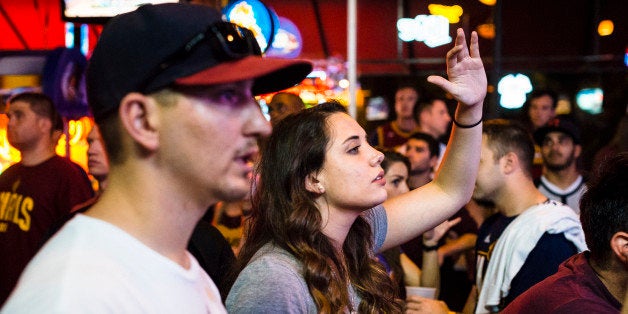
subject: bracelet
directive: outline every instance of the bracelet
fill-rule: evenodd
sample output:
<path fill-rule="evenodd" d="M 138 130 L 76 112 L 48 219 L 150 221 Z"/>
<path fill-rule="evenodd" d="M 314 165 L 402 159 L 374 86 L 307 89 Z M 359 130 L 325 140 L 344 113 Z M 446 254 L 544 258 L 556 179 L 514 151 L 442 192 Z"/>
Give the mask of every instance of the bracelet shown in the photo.
<path fill-rule="evenodd" d="M 436 250 L 440 247 L 439 246 L 438 244 L 432 246 L 428 246 L 424 244 L 423 245 L 423 251 L 427 252 Z"/>
<path fill-rule="evenodd" d="M 474 123 L 475 124 L 468 125 L 462 124 L 455 120 L 457 119 L 453 118 L 452 120 L 454 125 L 455 125 L 459 128 L 467 129 L 472 128 L 478 125 L 483 121 L 483 117 L 481 117 L 478 122 Z"/>

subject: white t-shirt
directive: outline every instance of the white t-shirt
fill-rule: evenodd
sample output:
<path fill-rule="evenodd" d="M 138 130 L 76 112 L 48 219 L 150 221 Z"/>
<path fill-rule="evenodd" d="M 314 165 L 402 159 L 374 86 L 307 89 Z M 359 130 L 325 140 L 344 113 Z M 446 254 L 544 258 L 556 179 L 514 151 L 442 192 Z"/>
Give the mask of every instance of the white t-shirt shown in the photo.
<path fill-rule="evenodd" d="M 191 266 L 187 269 L 151 249 L 132 236 L 115 226 L 103 221 L 79 214 L 67 223 L 40 251 L 29 264 L 22 275 L 16 288 L 3 308 L 1 313 L 226 313 L 217 288 L 192 255 L 188 253 Z"/>
<path fill-rule="evenodd" d="M 569 206 L 576 214 L 580 215 L 580 209 L 579 202 L 586 190 L 586 185 L 581 175 L 568 187 L 566 189 L 562 189 L 552 183 L 543 175 L 542 175 L 537 187 L 543 194 L 549 198 L 563 203 Z"/>

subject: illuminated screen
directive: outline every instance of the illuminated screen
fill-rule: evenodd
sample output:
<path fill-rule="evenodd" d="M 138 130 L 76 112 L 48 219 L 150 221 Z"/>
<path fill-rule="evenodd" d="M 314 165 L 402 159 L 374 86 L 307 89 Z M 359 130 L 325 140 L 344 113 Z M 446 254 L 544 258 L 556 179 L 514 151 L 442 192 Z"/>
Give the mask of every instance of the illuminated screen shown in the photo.
<path fill-rule="evenodd" d="M 180 2 L 177 0 L 61 0 L 62 17 L 64 21 L 84 23 L 106 23 L 108 19 L 116 15 L 132 11 L 141 5 L 148 4 L 173 3 Z"/>

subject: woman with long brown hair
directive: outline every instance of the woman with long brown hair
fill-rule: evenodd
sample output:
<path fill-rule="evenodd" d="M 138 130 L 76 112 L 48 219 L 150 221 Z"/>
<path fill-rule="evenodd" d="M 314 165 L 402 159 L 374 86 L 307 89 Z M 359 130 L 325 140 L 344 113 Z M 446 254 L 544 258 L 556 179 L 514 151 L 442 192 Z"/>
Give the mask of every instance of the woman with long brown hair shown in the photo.
<path fill-rule="evenodd" d="M 382 267 L 374 258 L 374 253 L 400 244 L 432 228 L 452 215 L 469 200 L 478 168 L 481 137 L 482 104 L 486 93 L 486 76 L 479 54 L 477 34 L 472 34 L 469 50 L 463 33 L 459 28 L 454 48 L 447 53 L 448 80 L 433 75 L 427 80 L 441 86 L 459 101 L 450 143 L 441 168 L 434 181 L 416 190 L 386 201 L 384 173 L 380 165 L 383 155 L 367 143 L 365 131 L 345 111 L 344 107 L 334 102 L 326 103 L 290 116 L 279 122 L 265 146 L 258 168 L 259 177 L 253 198 L 253 208 L 245 243 L 239 255 L 239 275 L 231 289 L 226 304 L 230 313 L 335 313 L 339 312 L 390 313 L 403 311 L 391 281 Z"/>

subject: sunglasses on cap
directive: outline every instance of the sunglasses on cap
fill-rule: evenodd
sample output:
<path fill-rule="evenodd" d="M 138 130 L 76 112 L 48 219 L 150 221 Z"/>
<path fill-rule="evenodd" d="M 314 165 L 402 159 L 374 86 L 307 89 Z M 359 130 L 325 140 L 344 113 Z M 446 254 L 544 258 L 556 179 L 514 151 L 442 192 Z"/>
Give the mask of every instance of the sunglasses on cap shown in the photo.
<path fill-rule="evenodd" d="M 196 35 L 180 48 L 169 56 L 161 63 L 155 67 L 141 84 L 139 90 L 143 91 L 160 75 L 178 62 L 187 59 L 200 44 L 207 43 L 210 45 L 214 58 L 219 61 L 226 61 L 237 60 L 252 55 L 262 56 L 262 52 L 258 44 L 252 31 L 248 29 L 232 23 L 226 22 L 218 22 L 211 25 L 204 31 Z"/>

